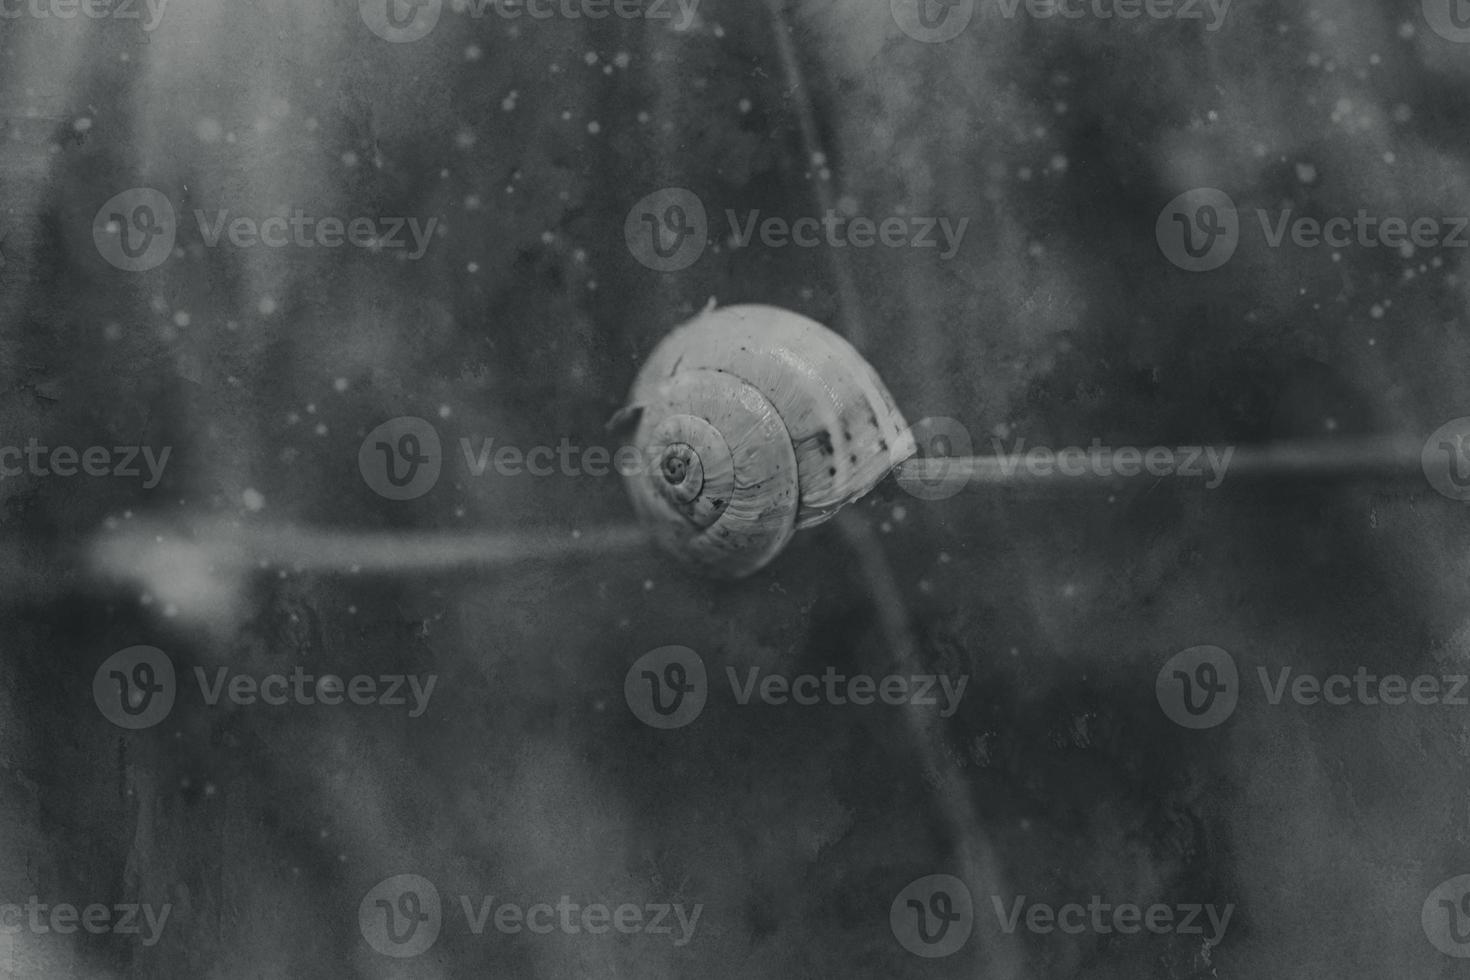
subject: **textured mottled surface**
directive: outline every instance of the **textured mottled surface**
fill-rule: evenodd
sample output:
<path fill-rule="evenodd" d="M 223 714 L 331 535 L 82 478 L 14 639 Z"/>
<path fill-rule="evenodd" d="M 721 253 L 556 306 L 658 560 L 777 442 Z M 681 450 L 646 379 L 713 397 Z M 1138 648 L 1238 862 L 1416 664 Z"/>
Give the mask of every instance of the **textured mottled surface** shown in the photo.
<path fill-rule="evenodd" d="M 801 533 L 769 571 L 737 585 L 706 583 L 645 551 L 490 575 L 250 576 L 207 619 L 83 577 L 75 550 L 107 521 L 223 516 L 373 530 L 606 526 L 630 512 L 619 478 L 470 475 L 457 441 L 594 446 L 655 342 L 708 302 L 778 304 L 854 338 L 909 418 L 959 418 L 983 451 L 1003 445 L 1181 444 L 1429 430 L 1469 411 L 1466 253 L 1268 248 L 1257 233 L 1215 274 L 1190 276 L 1165 262 L 1153 235 L 1159 208 L 1189 187 L 1227 187 L 1238 206 L 1314 214 L 1470 214 L 1470 49 L 1430 32 L 1417 2 L 1236 3 L 1218 32 L 1194 22 L 1007 19 L 986 2 L 965 34 L 941 46 L 906 39 L 881 1 L 792 0 L 786 14 L 802 83 L 786 74 L 766 4 L 707 0 L 686 32 L 637 20 L 519 22 L 451 13 L 415 44 L 381 42 L 346 0 L 175 0 L 156 31 L 91 20 L 0 20 L 0 444 L 173 446 L 165 480 L 9 477 L 0 482 L 0 901 L 171 902 L 175 912 L 157 946 L 89 935 L 16 937 L 17 975 L 29 977 L 531 977 L 1454 978 L 1464 969 L 1425 941 L 1420 905 L 1437 883 L 1470 870 L 1470 730 L 1463 707 L 1270 707 L 1257 695 L 1217 729 L 1187 733 L 1160 713 L 1153 680 L 1170 654 L 1203 643 L 1231 650 L 1245 678 L 1266 670 L 1450 673 L 1470 670 L 1470 541 L 1463 508 L 1425 489 L 1312 483 L 1203 489 L 1188 480 L 1147 481 L 1099 493 L 976 493 L 923 503 L 886 484 L 853 509 L 880 542 L 921 669 L 973 678 L 953 717 L 918 726 L 885 709 L 710 704 L 696 724 L 670 733 L 640 725 L 621 699 L 628 664 L 666 643 L 697 649 L 710 670 L 893 672 L 898 654 L 878 612 L 895 606 L 834 524 Z M 104 721 L 90 699 L 93 672 L 110 653 L 140 642 L 166 649 L 180 669 L 439 674 L 430 711 L 182 705 L 159 727 L 129 734 Z M 395 962 L 369 950 L 358 930 L 357 904 L 376 881 L 421 873 L 446 896 L 704 903 L 695 938 L 469 935 L 460 921 L 423 957 Z M 442 229 L 419 262 L 355 249 L 205 248 L 192 230 L 163 267 L 135 276 L 101 261 L 90 230 L 101 203 L 136 184 L 208 212 L 440 217 Z M 728 248 L 726 214 L 813 215 L 820 183 L 848 212 L 971 217 L 961 250 L 869 249 Z M 1225 942 L 1209 948 L 1196 936 L 1001 935 L 988 895 L 1236 904 Z M 977 896 L 977 933 L 955 957 L 930 961 L 907 954 L 888 931 L 889 901 L 911 879 L 958 874 Z M 622 228 L 634 201 L 669 185 L 697 192 L 709 210 L 712 248 L 683 273 L 655 274 L 629 256 Z M 417 501 L 382 500 L 355 470 L 363 434 L 402 414 L 434 420 L 447 449 L 439 485 Z M 821 159 L 802 141 L 804 97 Z"/>

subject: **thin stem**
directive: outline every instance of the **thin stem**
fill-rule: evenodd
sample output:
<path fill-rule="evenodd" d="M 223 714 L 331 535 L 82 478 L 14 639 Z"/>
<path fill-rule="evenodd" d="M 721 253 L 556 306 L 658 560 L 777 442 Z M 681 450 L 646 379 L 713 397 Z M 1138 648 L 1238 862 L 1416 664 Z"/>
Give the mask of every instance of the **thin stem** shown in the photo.
<path fill-rule="evenodd" d="M 902 485 L 940 489 L 976 484 L 989 487 L 1013 485 L 1090 485 L 1118 478 L 1157 479 L 1163 476 L 1223 483 L 1239 479 L 1344 478 L 1366 479 L 1383 478 L 1422 479 L 1420 456 L 1422 443 L 1401 437 L 1371 437 L 1325 441 L 1299 441 L 1257 446 L 1219 446 L 1129 450 L 1080 447 L 1079 453 L 1049 449 L 1033 458 L 1034 448 L 1019 447 L 1013 455 L 913 458 L 897 466 L 894 475 Z"/>

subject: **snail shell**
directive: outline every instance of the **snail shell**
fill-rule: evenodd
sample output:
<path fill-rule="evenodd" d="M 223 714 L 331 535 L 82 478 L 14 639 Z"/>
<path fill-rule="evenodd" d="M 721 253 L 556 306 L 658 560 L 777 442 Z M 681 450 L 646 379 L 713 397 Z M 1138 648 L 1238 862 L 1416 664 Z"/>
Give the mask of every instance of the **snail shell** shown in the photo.
<path fill-rule="evenodd" d="M 917 451 L 911 432 L 876 372 L 847 341 L 813 320 L 779 308 L 754 304 L 710 309 L 670 333 L 655 349 L 634 382 L 628 404 L 611 424 L 638 422 L 634 442 L 645 465 L 625 478 L 636 510 L 662 548 L 717 578 L 740 578 L 769 564 L 796 531 L 828 521 L 839 509 L 869 492 L 891 469 Z"/>

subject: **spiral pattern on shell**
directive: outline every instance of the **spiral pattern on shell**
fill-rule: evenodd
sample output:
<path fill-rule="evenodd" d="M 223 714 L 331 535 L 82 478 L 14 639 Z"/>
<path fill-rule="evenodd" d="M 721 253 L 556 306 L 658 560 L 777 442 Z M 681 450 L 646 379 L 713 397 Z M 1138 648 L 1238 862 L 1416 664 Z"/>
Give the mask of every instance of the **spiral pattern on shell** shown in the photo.
<path fill-rule="evenodd" d="M 916 452 L 911 432 L 878 375 L 848 342 L 822 325 L 798 314 L 770 306 L 744 305 L 709 310 L 671 332 L 656 348 L 638 374 L 622 418 L 638 420 L 634 441 L 645 465 L 626 479 L 635 508 L 662 548 L 715 577 L 740 578 L 761 569 L 780 553 L 796 530 L 816 526 L 871 490 L 895 466 Z"/>

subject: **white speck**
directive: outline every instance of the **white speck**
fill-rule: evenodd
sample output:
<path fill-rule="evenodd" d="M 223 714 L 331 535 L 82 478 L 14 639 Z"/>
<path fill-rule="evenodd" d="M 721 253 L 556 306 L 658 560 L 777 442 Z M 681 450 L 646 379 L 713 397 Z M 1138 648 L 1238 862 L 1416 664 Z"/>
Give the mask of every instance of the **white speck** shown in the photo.
<path fill-rule="evenodd" d="M 654 588 L 654 581 L 650 579 L 643 582 L 643 590 L 646 592 L 651 592 Z"/>
<path fill-rule="evenodd" d="M 326 436 L 328 433 L 328 427 L 323 423 L 318 423 L 314 430 L 315 434 L 318 436 Z"/>
<path fill-rule="evenodd" d="M 349 168 L 355 167 L 359 161 L 358 155 L 353 151 L 347 151 L 342 154 L 341 159 L 343 165 Z"/>
<path fill-rule="evenodd" d="M 271 297 L 267 296 L 260 299 L 257 307 L 260 314 L 266 316 L 272 315 L 277 309 L 276 301 Z"/>
<path fill-rule="evenodd" d="M 737 104 L 737 108 L 741 114 L 748 114 L 752 109 L 752 103 L 750 99 L 746 98 L 741 98 Z"/>
<path fill-rule="evenodd" d="M 1316 180 L 1317 175 L 1317 171 L 1314 165 L 1310 163 L 1297 163 L 1295 166 L 1295 171 L 1298 181 L 1304 184 L 1309 184 Z"/>
<path fill-rule="evenodd" d="M 179 311 L 174 314 L 173 319 L 174 324 L 180 328 L 184 328 L 189 326 L 191 322 L 191 318 L 189 313 L 185 311 Z"/>
<path fill-rule="evenodd" d="M 348 379 L 344 377 L 339 377 L 334 380 L 333 385 L 334 390 L 339 393 L 345 392 L 348 388 L 349 384 Z"/>
<path fill-rule="evenodd" d="M 588 132 L 595 135 L 601 132 L 601 127 L 599 122 L 595 121 L 590 121 L 587 126 Z"/>
<path fill-rule="evenodd" d="M 449 418 L 452 413 L 451 407 L 447 404 L 442 404 L 437 411 L 440 418 L 445 419 Z"/>
<path fill-rule="evenodd" d="M 482 55 L 482 50 L 478 45 L 472 44 L 465 48 L 464 55 L 465 60 L 471 62 L 478 61 Z"/>
<path fill-rule="evenodd" d="M 246 488 L 242 494 L 242 501 L 247 510 L 253 512 L 257 512 L 261 510 L 265 507 L 265 498 L 261 493 L 253 488 Z"/>
<path fill-rule="evenodd" d="M 80 117 L 74 121 L 73 128 L 76 132 L 81 133 L 87 132 L 92 128 L 93 120 L 88 117 Z"/>

